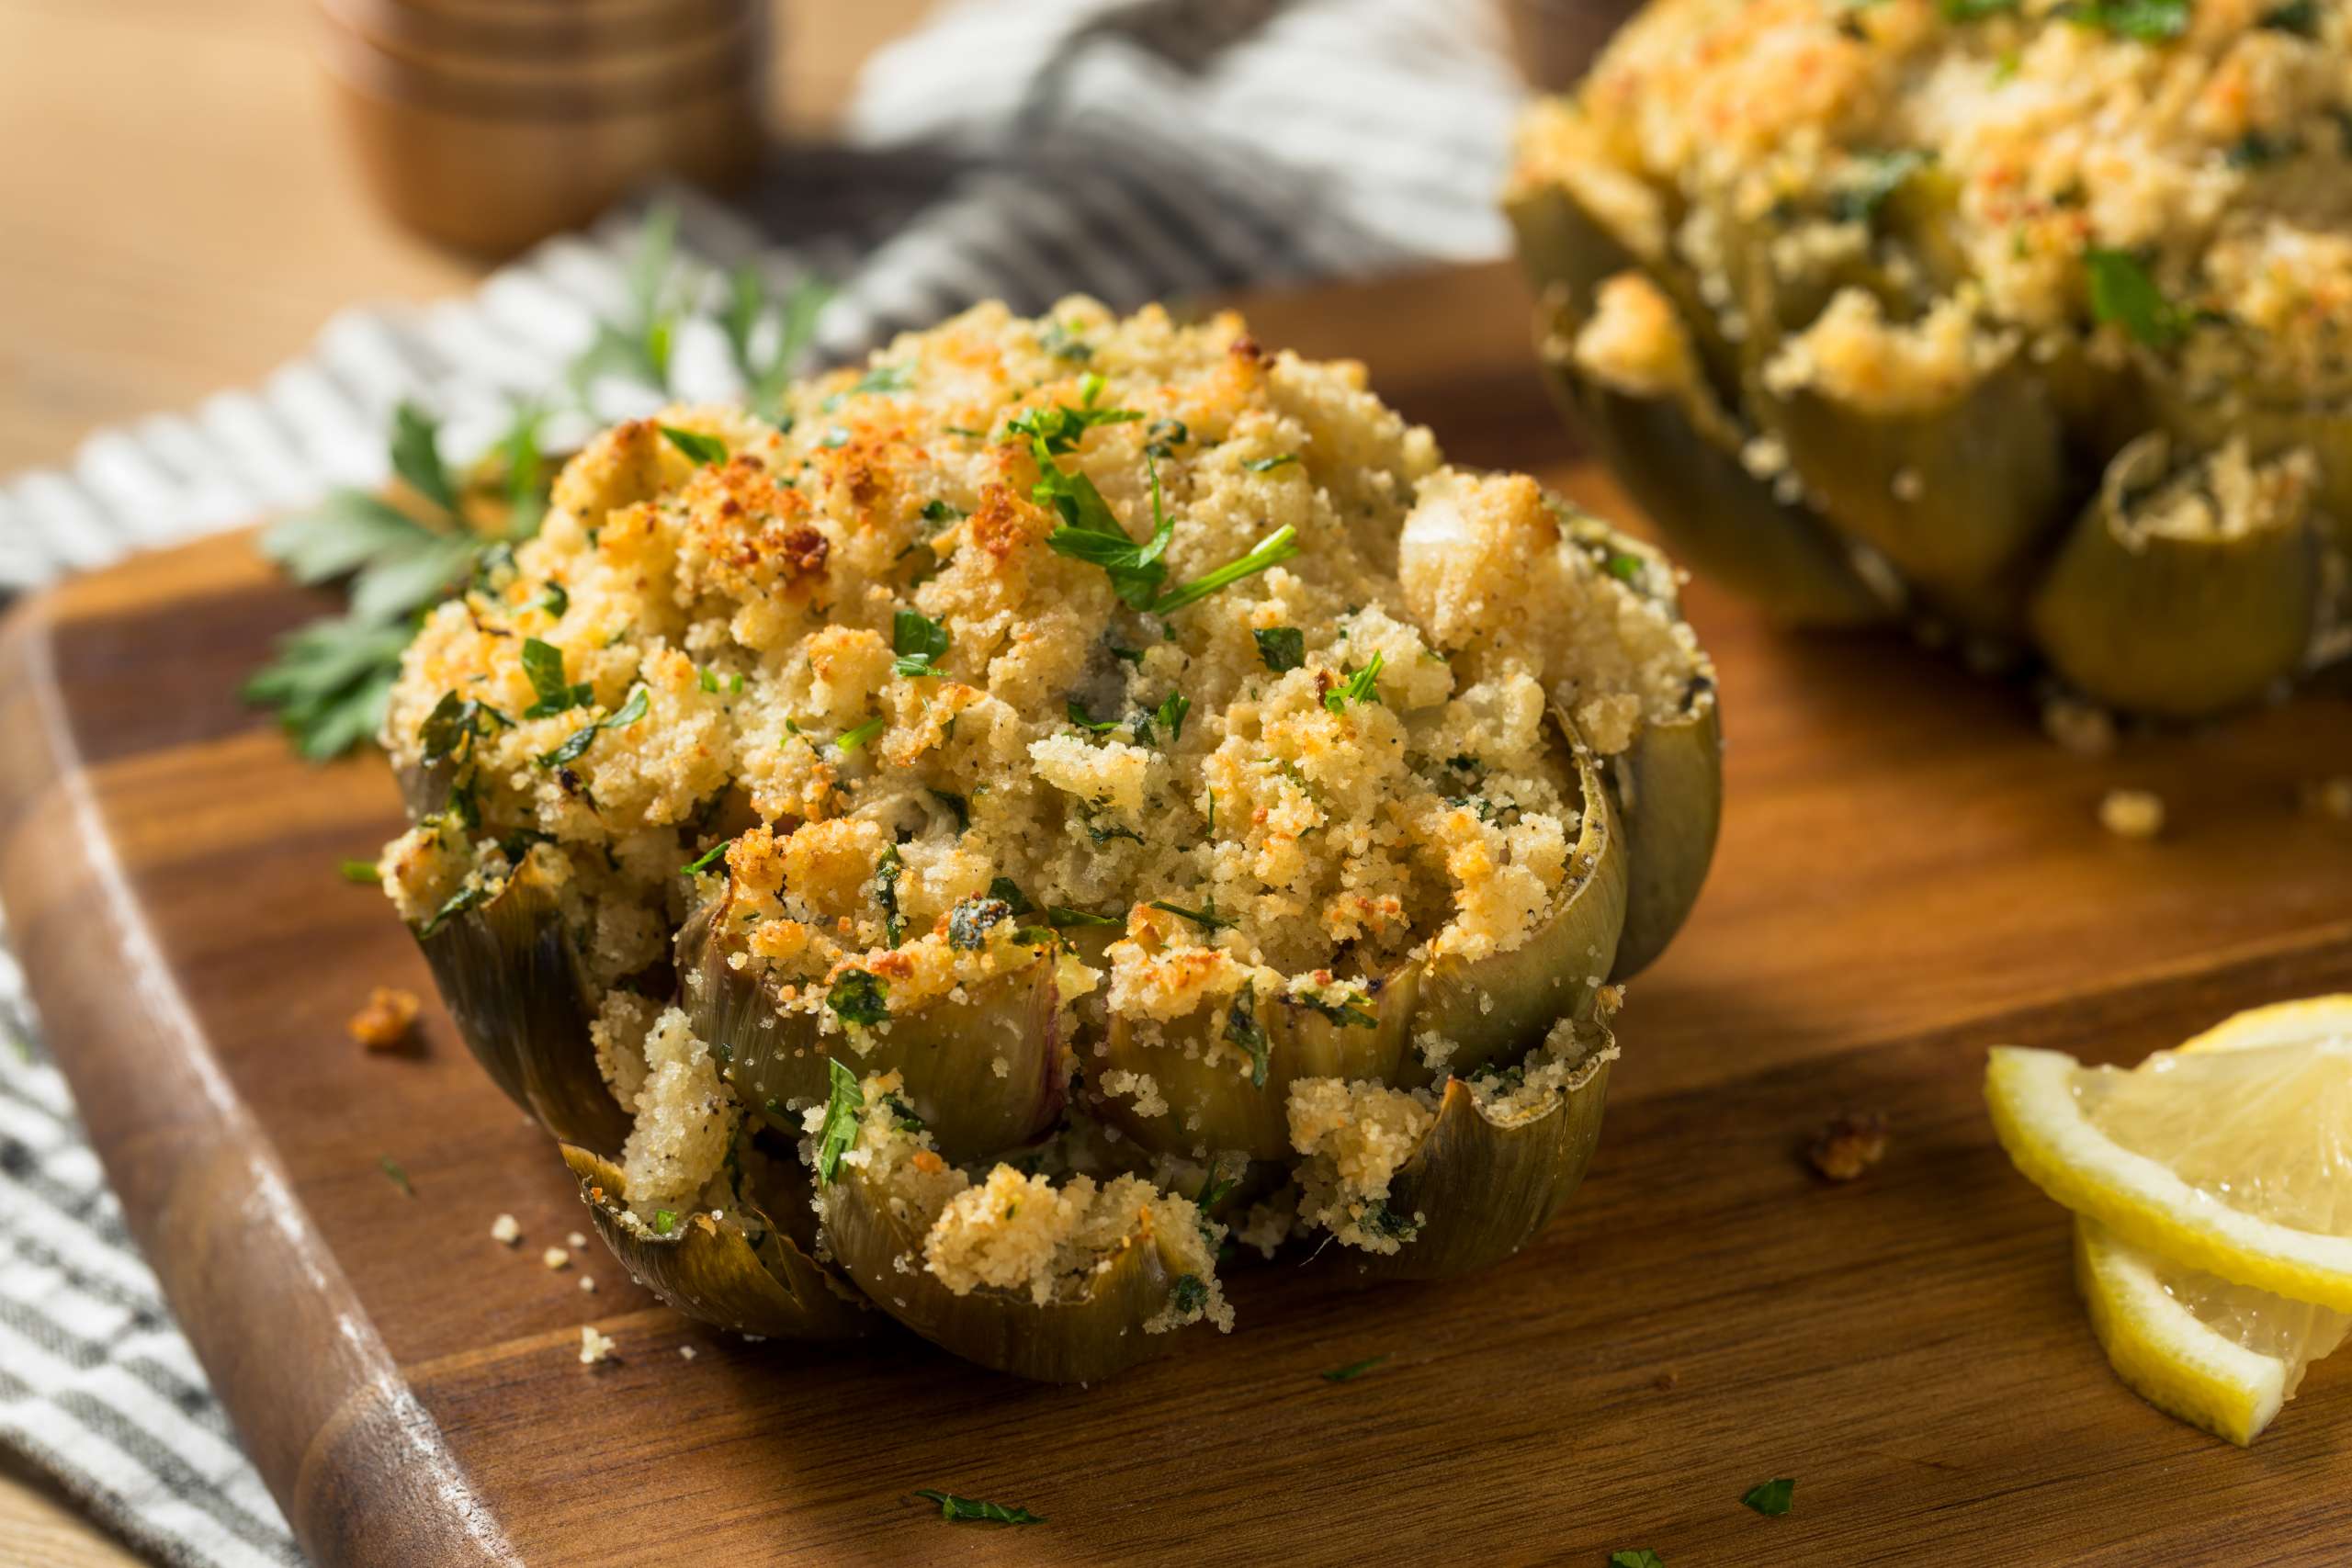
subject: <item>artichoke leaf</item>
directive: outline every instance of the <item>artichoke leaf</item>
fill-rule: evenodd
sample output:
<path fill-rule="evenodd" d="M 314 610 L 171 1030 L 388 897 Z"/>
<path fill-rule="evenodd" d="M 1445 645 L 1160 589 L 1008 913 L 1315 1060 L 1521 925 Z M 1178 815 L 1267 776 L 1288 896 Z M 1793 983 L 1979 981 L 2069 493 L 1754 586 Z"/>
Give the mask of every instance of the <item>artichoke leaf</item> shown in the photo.
<path fill-rule="evenodd" d="M 526 860 L 485 902 L 452 914 L 416 939 L 464 1042 L 498 1087 L 563 1142 L 617 1151 L 629 1131 L 629 1115 L 609 1091 L 598 1065 L 590 1030 L 593 1009 L 580 959 L 553 892 Z"/>
<path fill-rule="evenodd" d="M 1014 1375 L 1049 1382 L 1086 1382 L 1105 1377 L 1170 1348 L 1183 1319 L 1180 1288 L 1199 1279 L 1185 1268 L 1181 1253 L 1157 1234 L 1149 1212 L 1139 1213 L 1126 1234 L 1082 1272 L 1057 1280 L 1043 1302 L 1029 1290 L 979 1285 L 958 1294 L 931 1270 L 924 1253 L 932 1215 L 891 1191 L 888 1172 L 869 1162 L 844 1158 L 819 1197 L 823 1244 L 833 1260 L 876 1306 L 916 1333 L 965 1359 Z"/>
<path fill-rule="evenodd" d="M 588 1150 L 565 1143 L 561 1154 L 576 1178 L 598 1235 L 634 1280 L 688 1317 L 763 1337 L 834 1339 L 866 1332 L 875 1317 L 860 1298 L 810 1255 L 814 1231 L 797 1239 L 777 1224 L 777 1215 L 808 1214 L 806 1194 L 782 1193 L 771 1208 L 739 1191 L 737 1202 L 749 1226 L 696 1211 L 677 1221 L 669 1234 L 658 1234 L 627 1209 L 622 1169 Z"/>
<path fill-rule="evenodd" d="M 1803 501 L 1781 499 L 1770 483 L 1749 472 L 1740 457 L 1745 434 L 1720 408 L 1693 409 L 1689 399 L 1637 394 L 1587 375 L 1576 364 L 1573 345 L 1581 317 L 1555 292 L 1538 308 L 1537 343 L 1545 378 L 1565 417 L 1584 434 L 1627 494 L 1679 556 L 1762 604 L 1773 616 L 1804 625 L 1863 626 L 1891 619 L 1900 605 L 1856 568 L 1850 550 Z"/>
<path fill-rule="evenodd" d="M 1430 1084 L 1439 1075 L 1422 1058 L 1423 1042 L 1443 1041 L 1445 1067 L 1461 1073 L 1530 1050 L 1561 1017 L 1589 1014 L 1611 965 L 1626 910 L 1626 849 L 1597 760 L 1555 708 L 1563 758 L 1578 784 L 1580 821 L 1565 883 L 1549 919 L 1521 946 L 1473 961 L 1453 956 L 1408 960 L 1383 976 L 1359 983 L 1367 1005 L 1334 1011 L 1284 992 L 1266 991 L 1197 1010 L 1163 1027 L 1114 1015 L 1088 1059 L 1094 1084 L 1116 1074 L 1148 1075 L 1166 1110 L 1145 1116 L 1127 1094 L 1093 1091 L 1097 1113 L 1151 1150 L 1169 1153 L 1238 1151 L 1255 1159 L 1282 1159 L 1291 1153 L 1288 1105 L 1291 1085 L 1301 1079 L 1371 1080 L 1406 1089 Z M 1263 1033 L 1261 1074 L 1248 1043 L 1251 1029 Z"/>
<path fill-rule="evenodd" d="M 2109 467 L 2097 500 L 2086 509 L 2052 562 L 2030 605 L 2035 639 L 2056 671 L 2088 696 L 2120 707 L 2172 718 L 2199 717 L 2256 701 L 2301 667 L 2314 638 L 2323 580 L 2318 535 L 2305 463 L 2278 470 L 2276 491 L 2234 497 L 2242 515 L 2219 514 L 2233 503 L 2202 482 L 2211 457 L 2174 468 L 2170 438 L 2156 431 L 2128 446 Z M 2194 532 L 2147 526 L 2150 516 L 2177 502 L 2182 487 L 2202 488 L 2218 526 Z"/>
<path fill-rule="evenodd" d="M 1053 1123 L 1063 1103 L 1064 1079 L 1055 965 L 1050 950 L 1037 949 L 1017 967 L 891 1020 L 888 1030 L 871 1032 L 864 1051 L 840 1030 L 825 1033 L 816 1012 L 783 1006 L 773 981 L 730 965 L 727 944 L 714 933 L 725 930 L 730 900 L 723 897 L 692 917 L 679 934 L 678 964 L 684 979 L 684 1004 L 695 1034 L 711 1045 L 740 1100 L 783 1134 L 799 1136 L 798 1108 L 822 1101 L 828 1094 L 828 1060 L 836 1059 L 859 1075 L 896 1071 L 903 1079 L 902 1098 L 933 1132 L 948 1157 L 961 1161 L 1027 1143 Z"/>
<path fill-rule="evenodd" d="M 1621 982 L 1642 971 L 1662 953 L 1682 926 L 1702 888 L 1718 836 L 1722 804 L 1722 734 L 1719 705 L 1711 675 L 1699 675 L 1687 690 L 1682 713 L 1669 721 L 1648 723 L 1625 752 L 1609 760 L 1607 776 L 1627 841 L 1626 911 L 1609 979 Z"/>
<path fill-rule="evenodd" d="M 1445 1086 L 1436 1116 L 1412 1156 L 1390 1179 L 1386 1208 L 1413 1225 L 1412 1236 L 1391 1254 L 1349 1253 L 1345 1265 L 1365 1280 L 1441 1279 L 1487 1268 L 1516 1253 L 1541 1232 L 1578 1187 L 1599 1141 L 1610 1069 L 1616 1053 L 1604 1008 L 1587 1018 L 1562 1020 L 1544 1055 L 1568 1066 L 1556 1083 L 1500 1092 L 1452 1077 Z"/>

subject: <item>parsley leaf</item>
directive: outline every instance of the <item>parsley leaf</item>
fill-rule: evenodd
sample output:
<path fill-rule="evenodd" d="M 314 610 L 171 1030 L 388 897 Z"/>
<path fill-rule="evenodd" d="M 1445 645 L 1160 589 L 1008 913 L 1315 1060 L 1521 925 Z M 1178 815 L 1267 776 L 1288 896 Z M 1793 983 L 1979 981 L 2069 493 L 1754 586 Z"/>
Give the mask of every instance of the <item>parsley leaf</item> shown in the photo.
<path fill-rule="evenodd" d="M 447 514 L 454 516 L 459 509 L 458 486 L 442 461 L 438 449 L 438 424 L 414 404 L 404 400 L 396 406 L 390 457 L 394 472 L 414 491 Z"/>
<path fill-rule="evenodd" d="M 911 609 L 900 609 L 894 614 L 893 638 L 896 674 L 914 680 L 940 674 L 935 661 L 948 650 L 951 637 L 944 625 Z"/>
<path fill-rule="evenodd" d="M 1349 1382 L 1360 1377 L 1391 1359 L 1390 1353 L 1385 1353 L 1319 1373 L 1320 1378 L 1327 1382 L 1338 1383 Z"/>
<path fill-rule="evenodd" d="M 1068 907 L 1053 906 L 1046 910 L 1046 923 L 1056 930 L 1071 928 L 1115 926 L 1121 923 L 1117 919 Z"/>
<path fill-rule="evenodd" d="M 1295 527 L 1286 525 L 1258 541 L 1247 554 L 1164 593 L 1149 606 L 1149 613 L 1162 615 L 1204 599 L 1230 584 L 1272 568 L 1299 554 Z"/>
<path fill-rule="evenodd" d="M 1178 916 L 1209 931 L 1234 927 L 1238 922 L 1216 913 L 1213 900 L 1204 908 L 1199 910 L 1189 909 L 1163 901 L 1152 901 L 1150 908 Z"/>
<path fill-rule="evenodd" d="M 404 1168 L 389 1156 L 379 1156 L 379 1167 L 387 1179 L 392 1182 L 404 1196 L 414 1197 L 414 1189 Z"/>
<path fill-rule="evenodd" d="M 651 1228 L 657 1235 L 669 1235 L 675 1230 L 680 1217 L 677 1212 L 664 1208 L 656 1210 L 651 1222 Z"/>
<path fill-rule="evenodd" d="M 346 858 L 339 863 L 339 874 L 345 882 L 356 885 L 380 885 L 381 874 L 376 862 Z"/>
<path fill-rule="evenodd" d="M 810 277 L 798 281 L 779 299 L 771 299 L 764 276 L 754 264 L 746 263 L 730 276 L 730 299 L 720 322 L 735 369 L 746 385 L 748 402 L 754 412 L 789 429 L 789 421 L 783 416 L 781 399 L 814 341 L 818 319 L 834 294 L 831 286 Z"/>
<path fill-rule="evenodd" d="M 1740 1498 L 1744 1505 L 1758 1513 L 1769 1517 L 1783 1517 L 1791 1512 L 1795 1481 L 1791 1478 L 1779 1478 L 1756 1485 Z"/>
<path fill-rule="evenodd" d="M 903 863 L 896 844 L 887 848 L 878 861 L 874 884 L 875 898 L 883 911 L 888 945 L 894 949 L 900 944 L 903 931 L 898 900 L 898 886 L 903 872 Z"/>
<path fill-rule="evenodd" d="M 966 1498 L 934 1489 L 922 1489 L 912 1494 L 939 1505 L 941 1518 L 956 1522 L 989 1522 L 1011 1525 L 1035 1525 L 1048 1522 L 1022 1506 L 1010 1506 L 993 1502 Z"/>
<path fill-rule="evenodd" d="M 2317 37 L 2320 19 L 2317 0 L 2287 0 L 2260 16 L 2256 25 L 2262 28 L 2285 32 L 2309 39 Z"/>
<path fill-rule="evenodd" d="M 2097 27 L 2111 34 L 2156 43 L 2177 38 L 2187 32 L 2189 17 L 2189 0 L 2072 0 L 2053 13 L 2077 25 Z"/>
<path fill-rule="evenodd" d="M 726 462 L 729 455 L 725 443 L 717 437 L 664 424 L 659 427 L 661 434 L 666 441 L 697 465 L 706 466 Z"/>
<path fill-rule="evenodd" d="M 1284 626 L 1253 631 L 1253 635 L 1262 664 L 1270 671 L 1280 673 L 1303 667 L 1305 660 L 1304 633 L 1298 628 Z"/>
<path fill-rule="evenodd" d="M 1288 453 L 1261 458 L 1246 460 L 1242 465 L 1246 470 L 1256 473 L 1263 473 L 1302 462 L 1297 453 Z"/>
<path fill-rule="evenodd" d="M 1171 744 L 1180 740 L 1184 723 L 1192 705 L 1190 699 L 1176 692 L 1171 692 L 1160 704 L 1154 715 L 1160 725 L 1168 728 Z"/>
<path fill-rule="evenodd" d="M 845 1023 L 871 1028 L 886 1021 L 889 1015 L 887 1004 L 887 984 L 868 971 L 853 969 L 844 973 L 830 988 L 827 1000 L 828 1008 Z"/>
<path fill-rule="evenodd" d="M 1609 1568 L 1666 1568 L 1664 1561 L 1656 1551 L 1649 1549 L 1631 1549 L 1611 1551 L 1608 1561 Z"/>
<path fill-rule="evenodd" d="M 989 888 L 989 897 L 1006 905 L 1011 914 L 1020 916 L 1033 912 L 1035 906 L 1019 886 L 1008 877 L 997 876 L 991 879 Z"/>
<path fill-rule="evenodd" d="M 955 817 L 958 835 L 967 830 L 970 824 L 970 807 L 968 798 L 963 795 L 928 787 L 927 792 Z"/>
<path fill-rule="evenodd" d="M 304 626 L 277 641 L 276 658 L 248 680 L 241 691 L 246 702 L 274 708 L 300 754 L 312 761 L 326 761 L 373 737 L 381 727 L 401 654 L 413 634 L 406 624 L 373 624 L 354 618 L 330 618 Z"/>
<path fill-rule="evenodd" d="M 1262 1089 L 1266 1084 L 1270 1065 L 1270 1039 L 1255 1014 L 1255 987 L 1253 983 L 1237 994 L 1230 1007 L 1223 1037 L 1248 1054 L 1251 1062 L 1250 1080 L 1253 1087 Z"/>
<path fill-rule="evenodd" d="M 1857 154 L 1856 166 L 1848 178 L 1831 193 L 1829 214 L 1838 222 L 1868 222 L 1913 174 L 1934 161 L 1932 152 L 1906 149 Z"/>
<path fill-rule="evenodd" d="M 1370 660 L 1361 669 L 1323 694 L 1322 704 L 1332 714 L 1342 714 L 1348 703 L 1379 703 L 1376 682 L 1384 662 L 1384 656 L 1376 650 Z"/>
<path fill-rule="evenodd" d="M 1209 1292 L 1206 1284 L 1195 1275 L 1188 1273 L 1179 1277 L 1172 1287 L 1170 1299 L 1170 1304 L 1179 1315 L 1188 1316 L 1202 1310 L 1207 1303 Z"/>
<path fill-rule="evenodd" d="M 2179 344 L 2193 325 L 2194 314 L 2165 297 L 2141 258 L 2129 251 L 2092 248 L 2085 254 L 2093 318 L 2101 323 L 2117 323 L 2143 345 L 2162 350 Z"/>
<path fill-rule="evenodd" d="M 817 1167 L 821 1180 L 829 1184 L 835 1179 L 842 1157 L 856 1138 L 864 1109 L 863 1089 L 856 1075 L 837 1058 L 827 1058 L 830 1087 L 827 1107 L 820 1131 Z"/>
<path fill-rule="evenodd" d="M 1292 993 L 1292 999 L 1340 1025 L 1378 1028 L 1378 1020 L 1364 998 L 1342 990 L 1337 1002 L 1309 991 Z"/>
<path fill-rule="evenodd" d="M 831 743 L 837 752 L 844 755 L 863 747 L 879 736 L 887 726 L 887 716 L 876 715 L 836 736 Z"/>
<path fill-rule="evenodd" d="M 729 838 L 717 843 L 681 867 L 681 874 L 693 875 L 705 872 L 720 863 L 734 840 Z"/>
<path fill-rule="evenodd" d="M 593 688 L 586 683 L 568 684 L 565 679 L 564 657 L 560 649 L 537 637 L 526 638 L 521 650 L 521 662 L 538 699 L 521 715 L 527 719 L 549 716 L 589 704 L 593 699 Z"/>
<path fill-rule="evenodd" d="M 634 688 L 621 708 L 600 719 L 593 719 L 574 731 L 557 746 L 535 758 L 535 765 L 544 769 L 568 764 L 582 756 L 599 734 L 605 730 L 623 728 L 645 717 L 650 709 L 649 689 L 640 682 Z"/>
<path fill-rule="evenodd" d="M 1940 0 L 1940 8 L 1945 19 L 1956 22 L 1974 21 L 2018 11 L 2021 0 Z"/>

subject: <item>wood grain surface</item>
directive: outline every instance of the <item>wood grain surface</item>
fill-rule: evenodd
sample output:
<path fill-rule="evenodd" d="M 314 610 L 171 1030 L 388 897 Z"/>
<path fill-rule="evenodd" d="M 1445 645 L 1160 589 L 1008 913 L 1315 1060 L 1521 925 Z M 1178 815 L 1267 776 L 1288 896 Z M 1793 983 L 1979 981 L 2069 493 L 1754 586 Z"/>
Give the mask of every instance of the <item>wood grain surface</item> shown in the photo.
<path fill-rule="evenodd" d="M 549 1142 L 493 1091 L 430 1003 L 418 1049 L 369 1056 L 342 1029 L 371 985 L 429 988 L 422 961 L 375 892 L 338 883 L 336 861 L 370 852 L 400 821 L 379 761 L 306 769 L 233 693 L 275 633 L 318 609 L 227 539 L 86 579 L 17 611 L 0 645 L 0 734 L 38 737 L 0 755 L 0 885 L 41 1004 L 126 1209 L 266 1476 L 323 1562 L 680 1562 L 1569 1561 L 1647 1545 L 1671 1563 L 2322 1562 L 2352 1555 L 2352 1498 L 2340 1484 L 2352 1382 L 2324 1363 L 2256 1450 L 2241 1453 L 2152 1411 L 2114 1382 L 2069 1288 L 2064 1221 L 1995 1149 L 1978 1097 L 1984 1046 L 2007 1040 L 2128 1061 L 2248 1004 L 2352 986 L 2352 827 L 2300 810 L 2299 786 L 2352 767 L 2344 705 L 2318 698 L 2083 761 L 2041 739 L 2029 699 L 1898 637 L 1788 636 L 1701 586 L 1690 611 L 1721 662 L 1729 746 L 1725 834 L 1710 887 L 1680 941 L 1632 990 L 1604 1143 L 1579 1197 L 1527 1253 L 1480 1279 L 1353 1293 L 1290 1259 L 1238 1277 L 1238 1330 L 1094 1389 L 1039 1388 L 975 1371 L 906 1337 L 823 1349 L 727 1340 L 659 1308 L 593 1246 L 561 1273 L 537 1260 L 584 1219 Z M 1534 467 L 1604 510 L 1621 503 L 1555 426 L 1531 368 L 1518 283 L 1496 268 L 1290 297 L 1251 310 L 1261 340 L 1366 358 L 1376 386 L 1466 461 Z M 1894 1133 L 1885 1164 L 1852 1187 L 1822 1186 L 1799 1153 L 1823 1122 L 1847 1109 L 1883 1111 Z M 2165 796 L 2173 826 L 2153 844 L 2110 838 L 2093 820 L 2103 791 L 2129 784 Z M 1050 1522 L 1029 1529 L 946 1525 L 910 1493 L 923 1486 L 1026 1505 Z M 1740 1493 L 1774 1475 L 1799 1482 L 1791 1517 L 1750 1514 Z M 617 1339 L 613 1362 L 579 1364 L 581 1325 Z M 1341 1386 L 1317 1374 L 1376 1354 L 1391 1359 Z M 489 1237 L 501 1211 L 523 1223 L 517 1250 Z"/>

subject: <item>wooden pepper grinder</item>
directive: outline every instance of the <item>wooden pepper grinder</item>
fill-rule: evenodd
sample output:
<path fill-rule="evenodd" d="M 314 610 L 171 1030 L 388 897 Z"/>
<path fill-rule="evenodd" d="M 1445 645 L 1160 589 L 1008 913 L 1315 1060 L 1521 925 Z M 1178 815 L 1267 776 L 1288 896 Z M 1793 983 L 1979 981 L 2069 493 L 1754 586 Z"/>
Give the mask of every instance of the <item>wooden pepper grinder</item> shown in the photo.
<path fill-rule="evenodd" d="M 747 176 L 763 154 L 771 39 L 767 0 L 315 0 L 324 72 L 369 186 L 397 220 L 428 237 L 468 250 L 504 254 L 588 220 L 628 189 L 661 173 L 721 187 Z"/>

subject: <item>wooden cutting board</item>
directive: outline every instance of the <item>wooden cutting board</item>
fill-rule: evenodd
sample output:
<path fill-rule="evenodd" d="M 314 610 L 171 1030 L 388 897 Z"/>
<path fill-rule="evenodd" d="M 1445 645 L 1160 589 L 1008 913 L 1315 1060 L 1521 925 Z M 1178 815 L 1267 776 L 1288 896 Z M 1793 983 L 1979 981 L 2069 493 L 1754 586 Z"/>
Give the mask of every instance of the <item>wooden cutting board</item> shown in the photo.
<path fill-rule="evenodd" d="M 2233 1450 L 2145 1407 L 2110 1375 L 2072 1296 L 2064 1217 L 2008 1168 L 1980 1108 L 1984 1048 L 2009 1041 L 2130 1061 L 2249 1004 L 2352 986 L 2352 827 L 2298 808 L 2301 786 L 2352 769 L 2352 726 L 2341 699 L 2309 699 L 2209 731 L 2136 739 L 2098 762 L 2049 745 L 2022 689 L 1979 681 L 1901 637 L 1785 635 L 1701 585 L 1690 610 L 1721 663 L 1729 747 L 1725 831 L 1709 890 L 1678 944 L 1632 991 L 1605 1139 L 1581 1194 L 1535 1247 L 1484 1278 L 1346 1295 L 1287 1260 L 1234 1280 L 1240 1327 L 1096 1389 L 1038 1388 L 973 1371 L 904 1336 L 822 1349 L 729 1340 L 656 1306 L 594 1245 L 560 1274 L 537 1257 L 585 1221 L 551 1144 L 490 1087 L 430 1001 L 416 1050 L 364 1055 L 343 1025 L 375 984 L 431 989 L 410 942 L 374 891 L 339 883 L 337 860 L 371 854 L 400 821 L 379 760 L 309 769 L 234 694 L 274 636 L 325 604 L 275 580 L 239 536 L 139 560 L 18 607 L 0 642 L 0 893 L 57 1051 L 130 1219 L 254 1456 L 309 1550 L 326 1563 L 1012 1562 L 1602 1561 L 1611 1550 L 1650 1546 L 1669 1563 L 2309 1562 L 2352 1555 L 2352 1495 L 2342 1484 L 2352 1379 L 2325 1364 L 2253 1451 Z M 1498 267 L 1284 297 L 1251 310 L 1263 342 L 1367 358 L 1380 389 L 1467 461 L 1536 468 L 1604 511 L 1623 505 L 1555 427 L 1525 350 L 1521 287 Z M 1801 1158 L 1809 1134 L 1844 1110 L 1883 1111 L 1894 1137 L 1884 1164 L 1854 1186 L 1823 1185 Z M 945 1524 L 910 1493 L 925 1486 L 1028 1506 L 1050 1522 L 1025 1529 Z M 2107 836 L 2093 811 L 2118 784 L 2157 789 L 2172 824 L 2154 844 Z M 1739 1496 L 1776 1475 L 1798 1481 L 1792 1516 L 1758 1517 Z M 609 1364 L 577 1361 L 581 1325 L 618 1341 Z M 1333 1385 L 1319 1371 L 1385 1354 L 1370 1375 Z M 490 1239 L 499 1212 L 522 1221 L 519 1249 Z"/>

